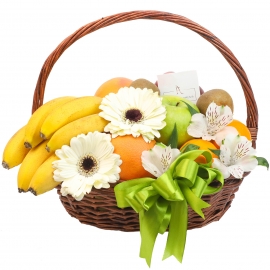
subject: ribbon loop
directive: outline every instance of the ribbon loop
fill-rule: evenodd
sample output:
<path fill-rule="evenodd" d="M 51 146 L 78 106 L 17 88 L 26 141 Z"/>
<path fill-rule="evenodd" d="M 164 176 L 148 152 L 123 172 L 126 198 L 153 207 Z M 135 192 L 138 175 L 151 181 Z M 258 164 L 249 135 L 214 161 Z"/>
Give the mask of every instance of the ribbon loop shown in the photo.
<path fill-rule="evenodd" d="M 156 238 L 158 233 L 163 234 L 169 227 L 169 231 L 163 259 L 174 255 L 181 263 L 184 252 L 188 219 L 188 205 L 199 215 L 204 218 L 202 209 L 211 206 L 200 198 L 203 196 L 216 193 L 221 189 L 224 183 L 224 178 L 219 170 L 211 168 L 212 156 L 208 151 L 198 150 L 194 150 L 179 155 L 166 172 L 156 179 L 148 178 L 143 178 L 126 181 L 116 185 L 114 189 L 118 208 L 132 207 L 139 214 L 141 238 L 141 245 L 140 256 L 146 259 L 147 264 L 150 266 L 152 254 Z M 199 164 L 194 161 L 199 155 L 203 155 L 206 159 L 206 164 Z M 220 184 L 217 186 L 209 186 L 214 180 Z"/>
<path fill-rule="evenodd" d="M 171 201 L 183 201 L 184 199 L 184 197 L 176 181 L 173 179 L 172 174 L 170 170 L 169 170 L 164 173 L 158 178 L 153 182 L 151 184 L 152 186 L 157 192 L 161 196 L 165 199 Z"/>
<path fill-rule="evenodd" d="M 196 180 L 196 177 L 198 172 L 199 166 L 195 161 L 188 159 L 182 159 L 180 163 L 176 166 L 174 171 L 173 174 L 173 178 L 176 179 L 181 179 L 181 181 L 185 182 L 185 185 L 189 187 L 192 187 L 194 184 Z"/>

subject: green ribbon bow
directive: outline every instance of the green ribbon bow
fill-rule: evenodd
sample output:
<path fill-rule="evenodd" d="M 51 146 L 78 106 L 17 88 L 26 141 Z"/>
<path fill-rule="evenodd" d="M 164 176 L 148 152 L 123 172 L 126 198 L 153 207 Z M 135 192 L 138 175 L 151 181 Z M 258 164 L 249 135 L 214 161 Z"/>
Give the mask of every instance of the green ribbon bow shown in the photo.
<path fill-rule="evenodd" d="M 219 170 L 211 168 L 212 160 L 212 156 L 208 151 L 198 150 L 194 150 L 182 154 L 170 165 L 168 170 L 156 179 L 150 178 L 142 178 L 126 181 L 116 185 L 114 189 L 118 208 L 132 207 L 139 215 L 141 239 L 140 257 L 145 259 L 150 268 L 152 254 L 156 238 L 158 233 L 162 234 L 169 228 L 165 251 L 163 256 L 163 260 L 174 255 L 178 261 L 182 262 L 185 246 L 188 221 L 188 205 L 199 215 L 204 218 L 202 209 L 211 206 L 201 199 L 202 195 L 208 195 L 218 192 L 222 187 L 224 183 L 224 178 Z M 200 155 L 205 156 L 207 164 L 199 164 L 194 161 Z M 208 186 L 215 180 L 219 181 L 220 185 L 217 187 Z"/>

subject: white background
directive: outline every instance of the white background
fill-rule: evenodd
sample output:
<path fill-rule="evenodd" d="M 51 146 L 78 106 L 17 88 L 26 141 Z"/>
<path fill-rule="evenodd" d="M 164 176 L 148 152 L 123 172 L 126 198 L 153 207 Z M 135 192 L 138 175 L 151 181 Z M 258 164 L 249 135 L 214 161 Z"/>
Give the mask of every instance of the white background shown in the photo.
<path fill-rule="evenodd" d="M 0 2 L 0 101 L 1 119 L 0 148 L 2 152 L 6 143 L 13 133 L 27 122 L 31 112 L 32 98 L 39 72 L 45 60 L 61 41 L 80 27 L 90 22 L 105 16 L 125 11 L 149 9 L 167 11 L 185 16 L 207 28 L 223 41 L 235 54 L 247 73 L 255 94 L 259 109 L 259 131 L 257 145 L 258 156 L 263 156 L 270 160 L 269 131 L 269 110 L 270 10 L 266 0 L 248 1 L 231 0 L 225 1 L 145 1 L 141 0 L 133 1 L 72 1 L 10 0 Z M 65 52 L 56 64 L 48 80 L 44 101 L 63 95 L 92 95 L 100 84 L 111 78 L 119 76 L 135 79 L 142 77 L 155 82 L 157 75 L 170 70 L 176 71 L 197 70 L 200 85 L 203 89 L 222 88 L 231 93 L 235 102 L 235 118 L 245 122 L 246 116 L 246 109 L 241 88 L 236 76 L 228 64 L 215 48 L 198 35 L 182 27 L 167 22 L 143 20 L 119 24 L 100 30 L 85 37 L 74 44 Z M 148 269 L 144 260 L 139 258 L 140 234 L 101 230 L 94 227 L 80 224 L 77 220 L 70 217 L 61 205 L 55 190 L 38 197 L 28 193 L 20 195 L 17 191 L 16 177 L 18 168 L 8 171 L 0 168 L 0 269 Z M 166 239 L 166 235 L 158 237 L 153 256 L 151 269 L 167 269 L 174 268 L 186 270 L 201 269 L 270 269 L 270 223 L 269 219 L 270 193 L 270 173 L 263 167 L 257 167 L 245 180 L 236 196 L 232 206 L 222 219 L 202 229 L 188 231 L 184 260 L 181 266 L 173 257 L 161 262 Z"/>

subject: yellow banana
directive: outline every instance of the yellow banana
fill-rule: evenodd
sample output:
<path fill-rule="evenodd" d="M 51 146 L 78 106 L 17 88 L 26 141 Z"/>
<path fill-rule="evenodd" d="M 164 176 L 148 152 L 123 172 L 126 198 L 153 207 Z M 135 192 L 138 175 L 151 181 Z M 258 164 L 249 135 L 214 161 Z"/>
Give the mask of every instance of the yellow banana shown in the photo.
<path fill-rule="evenodd" d="M 23 160 L 29 151 L 29 149 L 24 148 L 24 138 L 25 130 L 26 126 L 24 126 L 15 133 L 10 139 L 6 145 L 3 153 L 2 162 L 2 166 L 7 169 L 10 169 L 22 163 Z"/>
<path fill-rule="evenodd" d="M 18 188 L 19 192 L 25 192 L 28 190 L 29 184 L 32 178 L 36 171 L 40 166 L 52 153 L 48 153 L 45 149 L 45 147 L 47 143 L 47 141 L 45 141 L 41 143 L 36 147 L 31 149 L 26 156 L 23 161 L 18 172 L 18 179 L 17 177 L 18 184 Z"/>
<path fill-rule="evenodd" d="M 71 138 L 72 138 L 80 134 L 97 131 L 102 132 L 104 131 L 104 127 L 108 124 L 108 122 L 97 114 L 92 114 L 94 115 L 87 116 L 76 120 L 67 124 L 55 132 L 51 138 L 47 143 L 46 147 L 47 151 L 53 152 L 58 149 L 59 149 L 64 145 L 69 145 L 70 143 Z"/>
<path fill-rule="evenodd" d="M 35 173 L 32 178 L 29 186 L 28 191 L 32 192 L 34 195 L 38 195 L 42 194 L 51 190 L 60 184 L 60 182 L 56 182 L 53 178 L 53 171 L 55 170 L 52 166 L 52 162 L 59 159 L 55 154 L 53 154 L 46 160 L 45 160 Z"/>
<path fill-rule="evenodd" d="M 51 100 L 44 104 L 35 111 L 30 118 L 26 126 L 24 142 L 25 147 L 28 148 L 33 148 L 39 144 L 43 139 L 40 136 L 40 129 L 42 124 L 47 116 L 56 108 L 76 98 L 74 97 L 69 96 L 65 96 L 63 97 L 56 98 L 52 100 Z"/>
<path fill-rule="evenodd" d="M 101 102 L 102 98 L 94 96 L 86 96 L 77 98 L 52 111 L 47 117 L 42 124 L 40 132 L 40 136 L 44 139 L 49 139 L 55 131 L 67 124 L 82 117 L 94 114 L 100 112 L 99 106 Z"/>

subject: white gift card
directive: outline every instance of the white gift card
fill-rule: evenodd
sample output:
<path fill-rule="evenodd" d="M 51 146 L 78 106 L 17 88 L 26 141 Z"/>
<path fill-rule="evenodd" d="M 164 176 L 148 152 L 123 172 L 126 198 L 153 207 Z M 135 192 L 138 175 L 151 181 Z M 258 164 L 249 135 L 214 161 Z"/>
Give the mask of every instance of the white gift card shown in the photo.
<path fill-rule="evenodd" d="M 184 71 L 186 72 L 170 73 L 160 75 L 156 76 L 158 77 L 158 87 L 160 91 L 160 96 L 167 95 L 174 95 L 182 97 L 187 99 L 194 103 L 196 103 L 200 95 L 197 73 L 196 71 Z"/>

